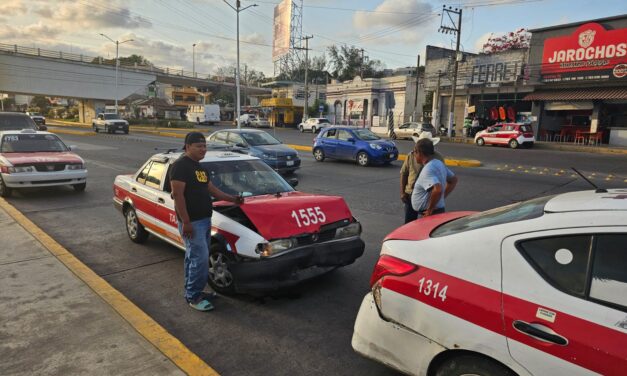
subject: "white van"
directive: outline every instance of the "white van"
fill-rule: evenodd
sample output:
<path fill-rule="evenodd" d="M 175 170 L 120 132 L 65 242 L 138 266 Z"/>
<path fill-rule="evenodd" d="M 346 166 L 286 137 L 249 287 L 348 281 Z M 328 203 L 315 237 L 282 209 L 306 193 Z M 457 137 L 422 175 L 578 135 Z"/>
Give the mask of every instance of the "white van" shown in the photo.
<path fill-rule="evenodd" d="M 189 105 L 187 112 L 187 121 L 197 123 L 208 123 L 210 126 L 220 121 L 220 109 L 219 105 L 215 104 L 208 104 L 204 105 Z"/>

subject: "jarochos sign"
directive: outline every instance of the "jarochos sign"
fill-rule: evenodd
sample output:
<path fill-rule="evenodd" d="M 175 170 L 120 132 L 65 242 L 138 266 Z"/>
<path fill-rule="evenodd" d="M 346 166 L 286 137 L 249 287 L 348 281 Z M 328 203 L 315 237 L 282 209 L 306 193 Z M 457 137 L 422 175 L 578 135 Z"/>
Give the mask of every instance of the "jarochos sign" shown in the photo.
<path fill-rule="evenodd" d="M 571 81 L 591 79 L 617 79 L 625 77 L 627 58 L 627 28 L 614 30 L 606 30 L 602 25 L 595 23 L 588 23 L 577 28 L 573 34 L 566 36 L 546 39 L 544 45 L 541 71 L 544 81 Z"/>

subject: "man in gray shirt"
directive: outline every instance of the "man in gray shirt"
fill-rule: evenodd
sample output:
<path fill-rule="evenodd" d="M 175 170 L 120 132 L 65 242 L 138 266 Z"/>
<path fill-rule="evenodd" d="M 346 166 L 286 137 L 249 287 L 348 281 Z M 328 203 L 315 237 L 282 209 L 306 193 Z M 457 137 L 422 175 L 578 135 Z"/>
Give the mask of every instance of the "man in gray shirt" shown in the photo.
<path fill-rule="evenodd" d="M 445 199 L 453 190 L 457 184 L 458 180 L 454 173 L 444 165 L 444 163 L 435 158 L 435 154 L 433 142 L 428 139 L 422 139 L 417 142 L 414 148 L 414 154 L 416 161 L 424 166 L 421 171 L 415 183 L 411 198 L 412 208 L 420 214 L 418 218 L 445 212 Z"/>

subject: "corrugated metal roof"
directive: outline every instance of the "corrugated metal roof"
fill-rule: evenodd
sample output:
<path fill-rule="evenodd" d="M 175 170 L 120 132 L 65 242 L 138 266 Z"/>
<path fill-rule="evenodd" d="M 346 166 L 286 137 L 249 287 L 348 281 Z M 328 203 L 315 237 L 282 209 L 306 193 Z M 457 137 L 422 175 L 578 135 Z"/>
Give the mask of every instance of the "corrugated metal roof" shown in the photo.
<path fill-rule="evenodd" d="M 523 100 L 531 101 L 532 100 L 559 101 L 564 101 L 569 100 L 573 101 L 584 100 L 627 100 L 627 88 L 592 88 L 588 89 L 561 90 L 549 91 L 541 91 L 532 93 L 525 96 Z"/>

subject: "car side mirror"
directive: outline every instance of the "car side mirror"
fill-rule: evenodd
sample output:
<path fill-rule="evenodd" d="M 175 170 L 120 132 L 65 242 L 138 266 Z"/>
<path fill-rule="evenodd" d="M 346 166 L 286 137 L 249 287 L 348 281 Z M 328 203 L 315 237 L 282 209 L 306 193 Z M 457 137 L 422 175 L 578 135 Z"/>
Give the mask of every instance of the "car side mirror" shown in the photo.
<path fill-rule="evenodd" d="M 71 145 L 68 147 L 70 151 L 73 151 L 78 150 L 78 146 L 74 145 Z"/>
<path fill-rule="evenodd" d="M 298 179 L 296 178 L 291 178 L 287 180 L 288 184 L 293 187 L 296 187 L 299 183 Z"/>
<path fill-rule="evenodd" d="M 47 131 L 47 126 L 45 125 L 39 125 L 38 128 L 38 130 L 43 131 Z"/>
<path fill-rule="evenodd" d="M 349 142 L 354 143 L 355 141 L 355 139 L 351 137 L 346 140 Z"/>

